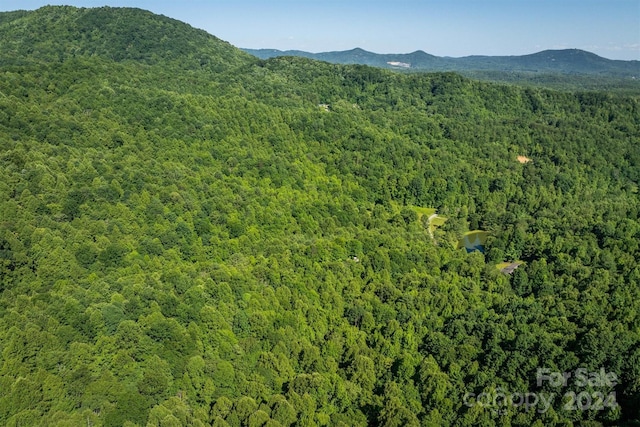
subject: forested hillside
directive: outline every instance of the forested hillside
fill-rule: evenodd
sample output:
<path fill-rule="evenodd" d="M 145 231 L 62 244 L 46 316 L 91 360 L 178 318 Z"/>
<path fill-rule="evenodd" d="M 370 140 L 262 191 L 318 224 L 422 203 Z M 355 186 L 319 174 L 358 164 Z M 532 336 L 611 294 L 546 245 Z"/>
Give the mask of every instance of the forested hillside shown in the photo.
<path fill-rule="evenodd" d="M 507 425 L 518 426 L 637 425 L 640 418 L 640 204 L 640 108 L 638 97 L 600 92 L 572 93 L 477 82 L 452 73 L 406 75 L 360 65 L 337 65 L 290 57 L 260 60 L 185 24 L 137 9 L 48 7 L 33 11 L 0 14 L 0 386 L 0 424 L 8 426 L 381 426 Z M 458 249 L 458 242 L 471 229 L 488 231 L 484 252 Z M 503 274 L 496 266 L 513 260 L 523 263 L 511 274 Z M 565 386 L 548 379 L 555 373 L 571 373 Z M 434 228 L 427 211 L 448 219 Z M 590 381 L 579 382 L 579 372 L 588 372 Z"/>

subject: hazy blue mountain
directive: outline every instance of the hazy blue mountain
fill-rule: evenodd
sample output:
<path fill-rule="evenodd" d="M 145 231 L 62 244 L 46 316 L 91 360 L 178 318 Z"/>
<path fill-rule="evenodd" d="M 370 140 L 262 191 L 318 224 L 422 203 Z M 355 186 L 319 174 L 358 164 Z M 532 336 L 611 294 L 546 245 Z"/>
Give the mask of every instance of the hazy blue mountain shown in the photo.
<path fill-rule="evenodd" d="M 340 64 L 360 64 L 386 68 L 420 71 L 484 71 L 554 73 L 584 75 L 597 75 L 615 77 L 640 77 L 640 61 L 626 61 L 606 59 L 590 52 L 577 49 L 547 50 L 528 55 L 516 56 L 468 56 L 459 58 L 434 56 L 419 50 L 408 54 L 378 54 L 358 48 L 352 50 L 316 53 L 293 50 L 283 51 L 271 49 L 242 49 L 247 52 L 262 59 L 266 59 L 278 56 L 300 56 Z"/>

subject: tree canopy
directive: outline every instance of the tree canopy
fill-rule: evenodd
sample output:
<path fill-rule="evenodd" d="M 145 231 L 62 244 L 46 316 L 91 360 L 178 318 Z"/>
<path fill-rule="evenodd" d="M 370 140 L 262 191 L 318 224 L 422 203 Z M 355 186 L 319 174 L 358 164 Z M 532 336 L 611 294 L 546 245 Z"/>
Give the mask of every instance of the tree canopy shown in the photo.
<path fill-rule="evenodd" d="M 336 65 L 290 56 L 260 61 L 199 30 L 138 9 L 47 7 L 35 11 L 0 14 L 0 380 L 0 425 L 181 426 L 426 425 L 631 425 L 640 418 L 640 215 L 640 117 L 638 97 L 616 93 L 559 91 L 475 81 L 452 73 L 404 74 L 358 65 Z M 501 394 L 555 395 L 548 408 L 481 401 Z M 458 241 L 470 230 L 486 230 L 485 253 L 459 250 Z M 578 372 L 615 374 L 615 384 L 580 383 Z M 564 388 L 539 379 L 540 371 L 573 375 Z M 511 274 L 502 274 L 496 264 L 521 262 Z M 429 224 L 434 213 L 448 220 Z"/>

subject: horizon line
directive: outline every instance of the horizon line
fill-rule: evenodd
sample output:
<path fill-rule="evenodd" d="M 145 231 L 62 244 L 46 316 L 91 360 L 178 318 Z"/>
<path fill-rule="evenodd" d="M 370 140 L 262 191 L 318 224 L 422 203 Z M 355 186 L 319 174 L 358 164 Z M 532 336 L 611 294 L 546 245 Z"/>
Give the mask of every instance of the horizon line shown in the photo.
<path fill-rule="evenodd" d="M 421 49 L 419 49 L 409 52 L 377 52 L 359 47 L 341 50 L 325 50 L 316 52 L 302 49 L 289 49 L 267 48 L 258 48 L 240 47 L 233 45 L 242 50 L 255 50 L 276 51 L 285 53 L 288 52 L 301 52 L 315 55 L 329 53 L 340 53 L 358 50 L 378 55 L 408 55 L 416 53 L 424 53 L 436 57 L 443 58 L 458 59 L 472 57 L 517 57 L 528 56 L 546 52 L 578 51 L 588 53 L 604 59 L 612 61 L 633 62 L 640 62 L 640 59 L 615 59 L 603 56 L 591 51 L 579 48 L 550 48 L 523 54 L 502 54 L 498 55 L 484 54 L 472 54 L 460 56 L 440 55 L 433 54 Z"/>

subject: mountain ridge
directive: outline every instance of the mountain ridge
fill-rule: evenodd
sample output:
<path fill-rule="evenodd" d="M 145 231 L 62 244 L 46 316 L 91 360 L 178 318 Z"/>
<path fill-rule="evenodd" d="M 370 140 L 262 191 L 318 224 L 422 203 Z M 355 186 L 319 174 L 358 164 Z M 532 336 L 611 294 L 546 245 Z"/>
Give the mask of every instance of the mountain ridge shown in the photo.
<path fill-rule="evenodd" d="M 296 50 L 258 49 L 241 49 L 261 59 L 267 59 L 277 56 L 300 56 L 334 63 L 349 64 L 360 64 L 395 69 L 402 68 L 414 71 L 494 71 L 527 72 L 596 75 L 607 75 L 621 77 L 640 77 L 640 61 L 634 60 L 628 61 L 607 59 L 588 51 L 577 49 L 545 50 L 525 55 L 492 56 L 484 55 L 474 55 L 459 57 L 436 56 L 420 50 L 409 53 L 392 54 L 379 54 L 359 48 L 343 51 L 334 51 L 315 53 Z M 410 65 L 407 67 L 392 65 L 396 62 Z"/>

